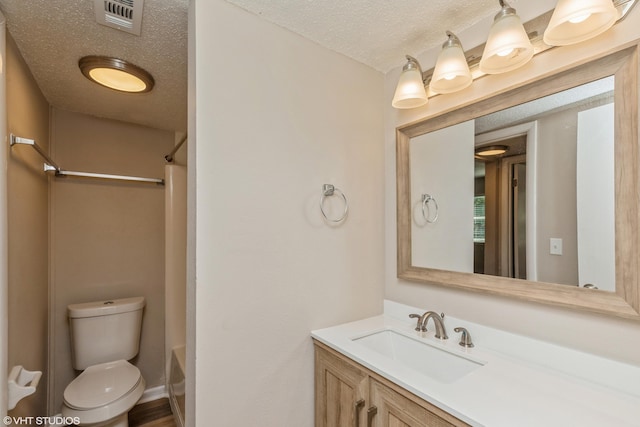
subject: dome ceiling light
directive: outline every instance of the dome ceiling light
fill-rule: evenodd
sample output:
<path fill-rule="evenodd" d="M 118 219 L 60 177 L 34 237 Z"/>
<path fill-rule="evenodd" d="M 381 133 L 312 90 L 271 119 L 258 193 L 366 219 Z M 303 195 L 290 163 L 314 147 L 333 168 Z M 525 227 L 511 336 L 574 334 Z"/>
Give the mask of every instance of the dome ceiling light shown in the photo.
<path fill-rule="evenodd" d="M 489 146 L 479 147 L 475 149 L 475 154 L 479 156 L 486 157 L 492 157 L 504 154 L 509 150 L 509 147 L 505 145 L 491 145 Z"/>
<path fill-rule="evenodd" d="M 145 70 L 124 60 L 109 57 L 99 56 L 85 56 L 79 60 L 78 65 L 84 76 L 96 83 L 111 89 L 123 92 L 132 93 L 143 93 L 151 91 L 154 86 L 154 78 Z"/>

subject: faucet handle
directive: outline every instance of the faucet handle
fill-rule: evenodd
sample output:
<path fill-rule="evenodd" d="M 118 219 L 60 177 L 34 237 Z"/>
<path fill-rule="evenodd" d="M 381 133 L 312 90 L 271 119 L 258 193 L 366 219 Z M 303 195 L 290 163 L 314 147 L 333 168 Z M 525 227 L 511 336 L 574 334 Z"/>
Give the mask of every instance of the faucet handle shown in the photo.
<path fill-rule="evenodd" d="M 417 319 L 417 323 L 415 329 L 417 331 L 421 331 L 421 319 L 422 321 L 421 315 L 417 314 L 410 314 L 409 317 L 411 318 L 415 318 Z"/>
<path fill-rule="evenodd" d="M 455 327 L 454 331 L 461 334 L 459 345 L 467 348 L 471 348 L 475 346 L 474 345 L 472 341 L 471 336 L 468 331 L 468 330 L 462 327 Z"/>

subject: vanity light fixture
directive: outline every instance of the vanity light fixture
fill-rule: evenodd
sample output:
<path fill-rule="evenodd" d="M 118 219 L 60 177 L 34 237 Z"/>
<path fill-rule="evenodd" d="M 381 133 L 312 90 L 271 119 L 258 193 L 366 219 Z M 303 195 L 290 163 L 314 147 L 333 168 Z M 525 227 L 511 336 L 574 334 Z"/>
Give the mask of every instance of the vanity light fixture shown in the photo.
<path fill-rule="evenodd" d="M 488 74 L 498 74 L 514 70 L 524 65 L 532 59 L 534 53 L 534 49 L 521 21 L 515 10 L 504 0 L 499 0 L 501 6 L 501 10 L 495 17 L 485 47 L 479 67 L 482 72 Z"/>
<path fill-rule="evenodd" d="M 561 46 L 575 44 L 592 38 L 608 30 L 619 19 L 619 13 L 611 0 L 559 0 L 547 28 L 544 33 L 543 39 L 545 43 L 551 46 Z"/>
<path fill-rule="evenodd" d="M 85 56 L 79 60 L 79 67 L 85 77 L 96 83 L 114 90 L 131 93 L 141 93 L 148 92 L 154 87 L 154 79 L 147 71 L 126 61 L 115 58 L 100 56 Z"/>
<path fill-rule="evenodd" d="M 398 83 L 392 103 L 393 107 L 399 109 L 406 109 L 419 107 L 425 105 L 428 101 L 423 79 L 421 66 L 416 59 L 406 54 L 407 63 L 404 66 Z"/>
<path fill-rule="evenodd" d="M 471 85 L 472 81 L 471 73 L 460 41 L 458 37 L 450 31 L 445 31 L 448 37 L 447 41 L 443 44 L 442 49 L 438 57 L 432 78 L 429 86 L 433 92 L 443 94 L 452 93 L 466 88 Z"/>
<path fill-rule="evenodd" d="M 488 146 L 479 147 L 475 149 L 475 154 L 479 156 L 486 157 L 492 157 L 497 156 L 503 154 L 507 152 L 509 148 L 505 145 L 492 145 Z"/>
<path fill-rule="evenodd" d="M 502 9 L 495 17 L 486 43 L 475 47 L 466 52 L 462 52 L 473 80 L 488 74 L 498 74 L 514 70 L 528 63 L 535 55 L 557 46 L 581 42 L 600 34 L 608 29 L 617 22 L 621 21 L 640 0 L 558 0 L 556 8 L 527 22 L 523 25 L 515 10 L 504 0 L 499 0 Z M 408 63 L 404 67 L 392 103 L 394 108 L 403 109 L 419 107 L 427 104 L 429 96 L 449 93 L 466 88 L 470 83 L 453 88 L 454 84 L 446 79 L 458 81 L 451 72 L 439 74 L 440 58 L 450 55 L 459 39 L 447 30 L 449 38 L 444 44 L 435 67 L 422 73 L 420 65 L 414 57 L 407 56 Z M 428 96 L 420 82 L 429 83 Z M 463 50 L 460 44 L 459 51 Z"/>

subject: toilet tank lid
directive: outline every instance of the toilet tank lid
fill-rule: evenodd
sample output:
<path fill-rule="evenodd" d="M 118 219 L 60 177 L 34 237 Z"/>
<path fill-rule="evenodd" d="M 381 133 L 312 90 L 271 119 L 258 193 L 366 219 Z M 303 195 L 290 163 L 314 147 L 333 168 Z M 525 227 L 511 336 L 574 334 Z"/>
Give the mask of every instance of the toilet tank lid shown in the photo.
<path fill-rule="evenodd" d="M 68 315 L 72 318 L 79 318 L 103 316 L 139 310 L 143 308 L 145 304 L 144 297 L 134 297 L 128 298 L 100 301 L 76 304 L 72 304 L 68 306 Z"/>

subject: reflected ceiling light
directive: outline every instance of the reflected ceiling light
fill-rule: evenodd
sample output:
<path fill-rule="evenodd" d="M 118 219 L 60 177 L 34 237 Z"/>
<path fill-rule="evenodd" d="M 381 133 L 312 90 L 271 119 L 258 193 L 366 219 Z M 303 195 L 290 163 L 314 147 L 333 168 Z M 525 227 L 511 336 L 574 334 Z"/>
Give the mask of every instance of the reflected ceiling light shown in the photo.
<path fill-rule="evenodd" d="M 124 60 L 109 57 L 97 56 L 87 56 L 80 59 L 78 64 L 84 76 L 92 81 L 108 88 L 124 92 L 135 93 L 149 92 L 154 87 L 154 78 L 145 70 Z"/>
<path fill-rule="evenodd" d="M 482 72 L 488 74 L 497 74 L 510 71 L 525 65 L 533 56 L 534 50 L 522 23 L 515 10 L 504 0 L 500 0 L 501 10 L 495 17 L 485 47 L 479 67 Z"/>
<path fill-rule="evenodd" d="M 489 146 L 479 147 L 475 149 L 475 154 L 479 156 L 486 157 L 490 157 L 499 155 L 503 154 L 507 152 L 509 148 L 505 145 L 493 145 Z"/>
<path fill-rule="evenodd" d="M 426 92 L 422 76 L 422 70 L 417 60 L 409 55 L 406 55 L 407 62 L 404 66 L 398 83 L 396 89 L 392 103 L 393 107 L 399 109 L 406 109 L 419 107 L 425 105 L 428 101 Z"/>
<path fill-rule="evenodd" d="M 612 26 L 619 19 L 619 13 L 611 0 L 559 0 L 547 28 L 544 33 L 543 39 L 545 43 L 551 46 L 559 46 L 568 45 L 581 42 L 594 37 L 604 32 Z"/>
<path fill-rule="evenodd" d="M 455 92 L 466 88 L 472 84 L 472 77 L 470 71 L 460 40 L 452 32 L 448 31 L 446 33 L 448 37 L 447 41 L 443 44 L 442 49 L 438 57 L 429 88 L 436 93 L 445 94 Z"/>

